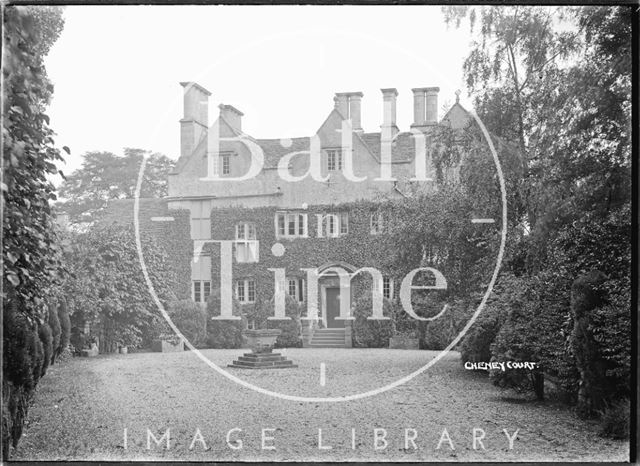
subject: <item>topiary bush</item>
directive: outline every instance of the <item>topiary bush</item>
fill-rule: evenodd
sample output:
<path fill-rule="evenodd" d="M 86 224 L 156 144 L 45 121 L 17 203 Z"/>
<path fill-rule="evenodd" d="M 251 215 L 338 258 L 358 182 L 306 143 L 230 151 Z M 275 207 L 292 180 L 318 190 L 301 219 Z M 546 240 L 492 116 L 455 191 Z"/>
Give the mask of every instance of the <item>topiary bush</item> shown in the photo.
<path fill-rule="evenodd" d="M 60 346 L 61 327 L 55 303 L 48 306 L 48 324 L 51 330 L 52 336 L 52 351 L 50 361 L 52 365 L 55 361 L 55 357 Z"/>
<path fill-rule="evenodd" d="M 630 433 L 630 418 L 632 413 L 629 398 L 624 398 L 617 401 L 605 403 L 604 408 L 599 411 L 600 417 L 600 424 L 601 428 L 600 433 L 603 436 L 615 439 L 624 440 L 628 440 Z"/>
<path fill-rule="evenodd" d="M 631 352 L 631 305 L 630 287 L 628 283 L 616 283 L 612 284 L 608 282 L 605 286 L 611 291 L 607 303 L 594 309 L 591 318 L 590 330 L 595 341 L 598 345 L 600 352 L 605 364 L 605 375 L 610 382 L 611 392 L 607 395 L 612 398 L 629 397 L 631 392 L 630 388 Z"/>
<path fill-rule="evenodd" d="M 606 364 L 592 330 L 593 316 L 596 309 L 606 303 L 605 290 L 604 286 L 607 277 L 599 271 L 593 270 L 575 279 L 572 285 L 571 294 L 571 309 L 574 325 L 571 337 L 571 344 L 580 376 L 580 387 L 578 393 L 578 414 L 583 417 L 589 417 L 594 415 L 602 408 L 611 388 L 606 376 Z"/>
<path fill-rule="evenodd" d="M 461 363 L 470 362 L 489 362 L 492 356 L 491 346 L 507 317 L 510 308 L 513 302 L 519 299 L 518 295 L 522 290 L 522 282 L 515 276 L 509 273 L 501 275 L 483 310 L 465 335 L 460 345 Z"/>
<path fill-rule="evenodd" d="M 352 328 L 352 338 L 355 347 L 359 347 L 380 348 L 389 346 L 389 339 L 393 334 L 393 328 L 391 320 L 368 320 L 367 317 L 371 316 L 373 305 L 371 292 L 364 292 L 356 301 L 352 308 L 352 312 L 354 317 Z M 392 306 L 389 300 L 383 298 L 383 315 L 387 317 L 392 315 Z"/>
<path fill-rule="evenodd" d="M 41 377 L 44 359 L 44 349 L 41 341 L 39 337 L 36 325 L 32 325 L 27 335 L 27 351 L 31 359 L 31 363 L 33 383 L 33 389 Z"/>
<path fill-rule="evenodd" d="M 18 311 L 15 306 L 9 306 L 4 309 L 3 318 L 3 373 L 4 379 L 16 386 L 22 386 L 28 391 L 32 390 L 37 382 L 34 378 L 32 349 L 33 345 L 32 338 L 33 334 L 31 330 L 32 324 L 31 319 Z"/>
<path fill-rule="evenodd" d="M 454 300 L 448 304 L 448 308 L 441 317 L 432 321 L 421 323 L 421 348 L 431 350 L 443 350 L 454 340 L 468 321 L 474 310 L 466 300 Z M 435 309 L 438 313 L 446 303 L 441 301 Z"/>
<path fill-rule="evenodd" d="M 47 323 L 43 321 L 38 327 L 38 331 L 39 337 L 43 347 L 44 355 L 41 372 L 41 376 L 44 376 L 52 358 L 53 349 L 52 340 L 52 334 L 51 329 Z"/>
<path fill-rule="evenodd" d="M 207 301 L 207 331 L 206 346 L 209 348 L 224 348 L 233 349 L 242 347 L 243 343 L 242 332 L 244 328 L 244 319 L 240 320 L 214 320 L 212 317 L 221 315 L 221 309 L 220 294 L 218 290 L 213 290 Z M 237 316 L 241 316 L 241 307 L 239 302 L 234 298 L 232 304 L 232 315 Z"/>
<path fill-rule="evenodd" d="M 288 295 L 285 296 L 285 315 L 292 319 L 287 321 L 274 321 L 276 320 L 267 321 L 268 328 L 279 329 L 283 332 L 278 337 L 275 344 L 275 348 L 298 347 L 302 347 L 301 326 L 300 318 L 301 314 L 301 307 L 295 299 Z M 275 308 L 275 303 L 273 298 L 269 304 L 272 310 Z"/>
<path fill-rule="evenodd" d="M 172 321 L 194 347 L 203 347 L 207 340 L 207 311 L 199 304 L 190 300 L 181 300 L 170 302 L 167 307 L 167 311 Z"/>
<path fill-rule="evenodd" d="M 61 330 L 60 338 L 60 342 L 57 351 L 58 358 L 65 350 L 69 346 L 70 342 L 71 323 L 67 307 L 66 299 L 61 299 L 58 306 L 57 312 Z M 57 349 L 53 348 L 54 352 Z"/>
<path fill-rule="evenodd" d="M 70 341 L 70 345 L 74 347 L 75 354 L 80 354 L 81 350 L 85 347 L 87 343 L 87 339 L 82 329 L 76 325 L 71 328 Z"/>

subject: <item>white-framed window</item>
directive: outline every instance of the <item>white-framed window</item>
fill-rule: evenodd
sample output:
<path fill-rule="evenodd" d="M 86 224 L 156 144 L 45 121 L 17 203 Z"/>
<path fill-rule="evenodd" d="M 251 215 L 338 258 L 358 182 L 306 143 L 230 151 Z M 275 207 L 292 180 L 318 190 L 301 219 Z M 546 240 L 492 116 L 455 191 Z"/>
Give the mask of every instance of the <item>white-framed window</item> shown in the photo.
<path fill-rule="evenodd" d="M 200 303 L 205 303 L 211 292 L 211 257 L 207 255 L 200 255 L 192 257 L 191 264 L 192 298 L 193 301 Z"/>
<path fill-rule="evenodd" d="M 327 171 L 338 171 L 342 170 L 343 164 L 342 151 L 339 149 L 330 149 L 326 151 L 327 155 Z"/>
<path fill-rule="evenodd" d="M 348 212 L 338 212 L 340 213 L 317 214 L 318 226 L 317 230 L 318 232 L 318 237 L 336 237 L 348 234 L 349 228 L 349 219 Z"/>
<path fill-rule="evenodd" d="M 206 303 L 207 299 L 211 293 L 211 280 L 192 280 L 192 298 L 195 302 L 202 303 Z"/>
<path fill-rule="evenodd" d="M 305 213 L 289 212 L 277 212 L 275 218 L 276 238 L 287 238 L 308 237 L 307 214 Z"/>
<path fill-rule="evenodd" d="M 236 261 L 240 263 L 249 263 L 258 262 L 259 258 L 259 242 L 257 241 L 256 228 L 254 223 L 238 223 L 235 228 Z"/>
<path fill-rule="evenodd" d="M 221 154 L 220 158 L 221 170 L 221 174 L 224 175 L 230 175 L 231 173 L 231 154 Z"/>
<path fill-rule="evenodd" d="M 393 278 L 389 277 L 383 277 L 382 283 L 382 287 L 383 297 L 387 299 L 393 299 L 394 295 L 394 283 Z"/>
<path fill-rule="evenodd" d="M 382 213 L 378 212 L 373 212 L 370 217 L 370 233 L 376 235 L 374 234 L 379 234 L 383 232 L 384 228 L 384 221 Z"/>
<path fill-rule="evenodd" d="M 287 291 L 288 295 L 295 299 L 296 301 L 301 302 L 305 302 L 305 280 L 302 278 L 288 278 L 287 280 L 288 286 Z"/>
<path fill-rule="evenodd" d="M 251 279 L 245 279 L 241 280 L 236 280 L 236 297 L 240 303 L 251 303 L 255 302 L 255 281 Z"/>
<path fill-rule="evenodd" d="M 190 206 L 190 217 L 191 239 L 196 240 L 211 239 L 211 220 L 210 222 L 211 204 L 207 201 L 191 201 Z"/>

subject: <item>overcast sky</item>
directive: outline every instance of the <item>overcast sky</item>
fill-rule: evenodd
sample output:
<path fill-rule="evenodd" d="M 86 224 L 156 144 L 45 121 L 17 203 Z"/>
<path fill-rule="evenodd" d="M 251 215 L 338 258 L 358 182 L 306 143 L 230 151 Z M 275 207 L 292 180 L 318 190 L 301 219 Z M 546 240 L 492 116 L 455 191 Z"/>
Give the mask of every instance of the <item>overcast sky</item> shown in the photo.
<path fill-rule="evenodd" d="M 468 27 L 446 29 L 439 6 L 67 6 L 64 13 L 66 20 L 64 30 L 46 60 L 47 71 L 55 87 L 50 109 L 51 125 L 58 134 L 56 144 L 70 146 L 72 153 L 63 169 L 67 173 L 80 166 L 82 153 L 94 150 L 109 151 L 120 154 L 125 146 L 162 152 L 175 160 L 179 154 L 179 120 L 182 115 L 182 81 L 196 81 L 212 93 L 209 106 L 210 123 L 217 117 L 219 103 L 231 104 L 244 112 L 243 131 L 256 138 L 279 138 L 313 135 L 332 108 L 334 92 L 363 91 L 362 121 L 365 131 L 378 131 L 382 120 L 382 101 L 380 88 L 394 87 L 398 89 L 398 126 L 406 131 L 412 121 L 412 87 L 440 86 L 439 107 L 455 102 L 455 89 L 463 89 L 462 66 L 470 41 Z M 464 91 L 460 102 L 468 107 Z"/>

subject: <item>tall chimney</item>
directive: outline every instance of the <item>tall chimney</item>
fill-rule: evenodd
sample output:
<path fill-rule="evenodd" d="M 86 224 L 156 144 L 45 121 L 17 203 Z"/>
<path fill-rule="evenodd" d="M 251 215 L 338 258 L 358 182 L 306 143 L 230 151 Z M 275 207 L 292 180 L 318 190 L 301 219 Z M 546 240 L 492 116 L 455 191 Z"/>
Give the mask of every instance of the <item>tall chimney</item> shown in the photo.
<path fill-rule="evenodd" d="M 396 124 L 396 104 L 398 92 L 396 88 L 386 88 L 381 90 L 383 97 L 383 123 L 381 127 L 382 129 L 382 139 L 390 140 L 397 134 L 399 130 Z"/>
<path fill-rule="evenodd" d="M 243 113 L 241 111 L 230 105 L 220 104 L 219 106 L 220 112 L 220 116 L 234 129 L 239 132 L 243 131 L 242 130 L 242 125 L 241 125 Z"/>
<path fill-rule="evenodd" d="M 349 110 L 348 95 L 344 93 L 336 94 L 334 98 L 335 109 L 345 118 L 349 118 Z"/>
<path fill-rule="evenodd" d="M 361 123 L 361 101 L 363 96 L 363 92 L 346 92 L 342 93 L 336 93 L 334 100 L 336 107 L 345 119 L 351 119 L 352 125 L 352 129 L 355 131 L 363 131 Z"/>
<path fill-rule="evenodd" d="M 399 130 L 396 124 L 396 103 L 398 91 L 394 88 L 381 89 L 383 96 L 383 123 L 381 126 L 380 148 L 381 152 L 381 178 L 392 179 L 392 161 L 393 139 Z"/>
<path fill-rule="evenodd" d="M 184 88 L 183 117 L 180 121 L 181 131 L 181 156 L 189 156 L 195 150 L 196 146 L 208 129 L 208 99 L 211 94 L 208 90 L 196 83 L 192 82 L 181 82 L 180 85 Z"/>
<path fill-rule="evenodd" d="M 414 122 L 410 127 L 424 127 L 437 124 L 438 120 L 437 109 L 437 98 L 439 90 L 439 87 L 412 88 L 414 96 Z"/>

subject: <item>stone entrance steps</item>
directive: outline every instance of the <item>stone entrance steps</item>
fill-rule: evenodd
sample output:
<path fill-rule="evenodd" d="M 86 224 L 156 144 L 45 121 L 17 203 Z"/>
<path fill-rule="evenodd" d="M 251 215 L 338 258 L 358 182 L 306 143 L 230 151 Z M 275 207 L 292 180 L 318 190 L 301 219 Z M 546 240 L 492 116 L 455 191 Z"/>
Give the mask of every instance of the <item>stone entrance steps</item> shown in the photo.
<path fill-rule="evenodd" d="M 345 328 L 326 328 L 324 329 L 317 329 L 314 333 L 309 345 L 309 346 L 318 348 L 322 347 L 327 348 L 345 348 Z"/>
<path fill-rule="evenodd" d="M 250 369 L 264 369 L 287 368 L 294 368 L 299 367 L 291 362 L 293 361 L 287 359 L 279 353 L 246 353 L 242 356 L 238 357 L 238 359 L 233 361 L 233 363 L 228 365 L 228 367 L 232 367 Z"/>

